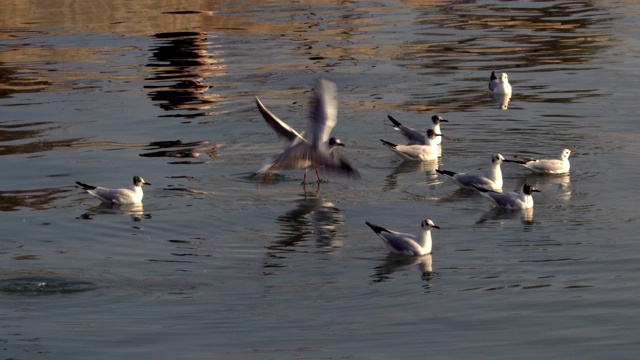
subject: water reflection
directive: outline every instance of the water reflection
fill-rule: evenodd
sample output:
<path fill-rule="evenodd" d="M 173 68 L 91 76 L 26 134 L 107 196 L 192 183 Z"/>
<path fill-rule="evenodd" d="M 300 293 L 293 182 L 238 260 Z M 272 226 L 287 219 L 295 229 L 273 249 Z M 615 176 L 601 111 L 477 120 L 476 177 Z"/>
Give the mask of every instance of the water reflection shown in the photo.
<path fill-rule="evenodd" d="M 147 65 L 151 70 L 151 74 L 145 79 L 158 85 L 145 85 L 149 92 L 149 97 L 154 101 L 158 102 L 158 106 L 167 111 L 181 110 L 188 111 L 167 116 L 191 118 L 211 115 L 210 109 L 219 101 L 220 96 L 209 91 L 213 85 L 209 82 L 212 77 L 223 75 L 225 66 L 221 65 L 220 51 L 211 52 L 210 34 L 199 32 L 170 32 L 154 34 L 154 40 L 157 45 L 152 51 L 152 62 Z"/>
<path fill-rule="evenodd" d="M 528 183 L 533 185 L 536 187 L 540 185 L 555 185 L 555 190 L 552 189 L 552 186 L 545 186 L 544 189 L 545 197 L 550 198 L 559 199 L 565 201 L 570 201 L 573 193 L 570 178 L 570 174 L 558 174 L 552 175 L 535 173 L 531 173 L 521 179 L 520 183 Z M 554 195 L 550 195 L 551 192 Z"/>
<path fill-rule="evenodd" d="M 524 209 L 520 209 L 516 210 L 508 209 L 497 207 L 493 207 L 488 211 L 482 214 L 480 218 L 476 222 L 477 225 L 482 224 L 489 220 L 494 221 L 508 220 L 515 219 L 519 219 L 524 226 L 524 231 L 531 231 L 534 224 L 533 215 L 534 208 Z"/>
<path fill-rule="evenodd" d="M 70 146 L 81 139 L 50 140 L 42 139 L 46 132 L 59 128 L 59 126 L 55 125 L 51 122 L 30 122 L 22 123 L 0 122 L 0 155 L 5 155 L 26 154 L 50 151 L 56 148 Z M 39 139 L 25 143 L 24 141 L 30 139 Z M 13 142 L 21 142 L 17 144 L 8 145 Z"/>
<path fill-rule="evenodd" d="M 338 230 L 340 226 L 344 223 L 344 218 L 341 210 L 337 208 L 330 202 L 325 201 L 316 194 L 304 191 L 300 199 L 295 201 L 295 207 L 284 214 L 278 217 L 277 222 L 281 227 L 280 233 L 276 236 L 277 240 L 267 248 L 271 251 L 280 252 L 296 246 L 305 241 L 314 240 L 317 247 L 324 248 L 338 248 L 342 246 L 341 241 L 337 240 Z"/>
<path fill-rule="evenodd" d="M 612 45 L 611 33 L 606 27 L 615 20 L 608 9 L 599 2 L 592 1 L 556 2 L 534 2 L 516 1 L 488 3 L 471 1 L 467 2 L 445 2 L 427 7 L 421 2 L 407 2 L 407 6 L 415 7 L 416 16 L 414 33 L 419 35 L 399 45 L 401 65 L 412 72 L 417 69 L 427 75 L 467 72 L 477 72 L 477 82 L 469 81 L 468 88 L 448 91 L 451 96 L 435 97 L 425 93 L 424 87 L 416 87 L 411 97 L 415 103 L 404 104 L 403 109 L 420 109 L 425 98 L 429 97 L 430 105 L 443 112 L 462 111 L 471 104 L 482 106 L 486 101 L 486 96 L 474 96 L 485 89 L 485 73 L 497 67 L 506 70 L 515 68 L 549 72 L 569 70 L 574 72 L 577 65 L 588 64 Z M 518 99 L 523 102 L 571 102 L 583 96 L 598 96 L 587 92 L 598 91 L 595 84 L 593 90 L 581 89 L 571 94 L 559 94 L 556 90 L 525 83 L 531 79 L 524 79 L 520 83 L 516 82 Z M 499 101 L 498 106 L 508 106 L 508 102 Z M 475 85 L 476 92 L 470 90 Z"/>
<path fill-rule="evenodd" d="M 433 271 L 432 264 L 432 254 L 428 254 L 420 257 L 409 257 L 391 253 L 389 253 L 386 257 L 381 265 L 375 267 L 375 272 L 372 276 L 372 283 L 379 283 L 389 280 L 391 274 L 404 268 L 416 264 L 420 272 L 421 279 L 427 281 L 434 279 L 438 275 Z"/>
<path fill-rule="evenodd" d="M 385 183 L 382 191 L 389 191 L 397 188 L 398 184 L 398 180 L 401 175 L 406 173 L 425 172 L 426 176 L 426 182 L 429 183 L 437 180 L 437 174 L 435 171 L 438 167 L 438 160 L 434 160 L 430 161 L 402 161 L 390 174 L 386 176 Z"/>
<path fill-rule="evenodd" d="M 0 280 L 0 293 L 14 295 L 49 295 L 70 294 L 98 289 L 98 285 L 94 283 L 62 276 L 58 276 L 54 273 L 48 273 L 38 274 L 38 271 L 23 272 L 29 274 L 25 276 L 8 278 Z"/>
<path fill-rule="evenodd" d="M 145 214 L 144 209 L 142 204 L 128 204 L 118 205 L 102 203 L 94 207 L 87 209 L 88 210 L 76 219 L 93 220 L 93 217 L 97 215 L 128 215 L 133 222 L 139 222 L 151 219 L 151 214 Z"/>
<path fill-rule="evenodd" d="M 71 189 L 63 188 L 43 188 L 41 189 L 19 190 L 14 190 L 0 191 L 0 211 L 16 211 L 22 208 L 29 208 L 39 210 L 52 208 L 55 201 L 62 199 L 68 196 L 63 194 L 71 191 Z"/>

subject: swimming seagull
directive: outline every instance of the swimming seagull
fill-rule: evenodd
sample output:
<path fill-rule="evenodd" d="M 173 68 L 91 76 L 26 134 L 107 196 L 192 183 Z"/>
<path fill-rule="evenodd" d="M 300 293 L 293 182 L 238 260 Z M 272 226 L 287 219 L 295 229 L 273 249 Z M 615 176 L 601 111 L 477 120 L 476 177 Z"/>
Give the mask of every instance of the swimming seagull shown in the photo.
<path fill-rule="evenodd" d="M 491 92 L 497 94 L 512 94 L 512 88 L 509 82 L 507 73 L 501 73 L 500 78 L 497 78 L 494 71 L 492 71 L 489 82 L 488 87 Z"/>
<path fill-rule="evenodd" d="M 141 203 L 143 195 L 142 185 L 152 185 L 146 182 L 145 182 L 143 178 L 139 176 L 133 176 L 133 188 L 131 189 L 124 188 L 118 189 L 109 189 L 85 184 L 78 181 L 75 182 L 91 195 L 99 199 L 104 203 L 119 205 Z"/>
<path fill-rule="evenodd" d="M 366 222 L 366 223 L 382 240 L 391 252 L 404 255 L 415 256 L 420 256 L 430 254 L 432 249 L 432 240 L 430 232 L 431 228 L 440 229 L 440 227 L 433 223 L 433 221 L 429 219 L 425 219 L 421 224 L 421 231 L 418 237 L 414 235 L 386 229 L 382 227 Z"/>
<path fill-rule="evenodd" d="M 255 98 L 258 109 L 266 122 L 277 134 L 290 142 L 283 152 L 269 157 L 264 166 L 256 173 L 261 174 L 268 174 L 280 169 L 305 169 L 304 178 L 302 184 L 306 183 L 306 177 L 308 169 L 313 168 L 316 172 L 318 182 L 323 182 L 318 173 L 319 169 L 340 173 L 350 176 L 359 177 L 359 173 L 351 163 L 343 156 L 334 150 L 339 146 L 345 146 L 339 139 L 329 136 L 337 121 L 337 89 L 335 83 L 325 79 L 320 79 L 315 89 L 312 105 L 311 113 L 307 130 L 301 134 L 296 131 L 268 110 L 257 97 Z"/>
<path fill-rule="evenodd" d="M 488 174 L 477 174 L 457 173 L 452 171 L 436 169 L 439 174 L 444 175 L 457 183 L 461 188 L 474 189 L 474 186 L 478 186 L 484 188 L 494 191 L 501 191 L 503 184 L 502 174 L 500 165 L 504 161 L 506 161 L 501 154 L 496 153 L 491 156 L 491 167 L 487 173 Z"/>
<path fill-rule="evenodd" d="M 434 131 L 430 129 L 426 131 L 428 144 L 424 145 L 399 145 L 380 139 L 383 144 L 405 161 L 421 161 L 436 160 L 439 155 L 439 151 L 438 146 L 435 142 L 435 138 L 442 135 L 434 133 Z"/>
<path fill-rule="evenodd" d="M 557 159 L 536 159 L 523 157 L 515 155 L 516 160 L 505 160 L 505 162 L 511 162 L 519 164 L 537 173 L 552 174 L 563 174 L 569 172 L 570 168 L 569 156 L 571 155 L 572 151 L 568 149 L 563 149 L 559 154 Z"/>
<path fill-rule="evenodd" d="M 528 209 L 534 206 L 532 195 L 533 192 L 541 192 L 529 184 L 525 183 L 521 188 L 519 193 L 513 192 L 504 192 L 506 193 L 497 192 L 480 187 L 474 186 L 480 193 L 482 195 L 488 199 L 496 206 L 508 209 Z"/>
<path fill-rule="evenodd" d="M 426 131 L 422 131 L 411 128 L 403 125 L 392 116 L 388 115 L 388 119 L 393 123 L 394 128 L 400 132 L 407 140 L 409 145 L 417 144 L 420 145 L 425 145 L 427 142 L 427 138 Z M 436 134 L 441 134 L 441 130 L 440 125 L 441 122 L 447 122 L 449 121 L 438 115 L 433 115 L 431 118 L 432 124 L 429 129 L 433 130 Z M 442 140 L 442 137 L 437 137 L 435 140 L 436 144 L 441 144 Z"/>

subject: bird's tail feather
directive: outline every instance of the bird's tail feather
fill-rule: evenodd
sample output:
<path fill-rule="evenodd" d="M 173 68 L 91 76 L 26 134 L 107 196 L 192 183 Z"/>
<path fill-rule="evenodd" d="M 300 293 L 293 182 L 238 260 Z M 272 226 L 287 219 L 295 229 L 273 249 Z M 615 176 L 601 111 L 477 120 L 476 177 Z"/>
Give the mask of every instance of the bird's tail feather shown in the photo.
<path fill-rule="evenodd" d="M 379 140 L 386 146 L 393 148 L 397 147 L 397 144 L 392 143 L 384 140 L 382 139 Z"/>
<path fill-rule="evenodd" d="M 372 224 L 368 222 L 364 222 L 377 234 L 379 234 L 382 232 L 388 232 L 390 231 L 382 227 Z"/>
<path fill-rule="evenodd" d="M 388 119 L 393 123 L 394 127 L 400 127 L 401 125 L 401 123 L 396 120 L 396 119 L 389 115 L 388 114 Z"/>
<path fill-rule="evenodd" d="M 453 176 L 457 173 L 450 171 L 446 170 L 436 169 L 435 171 L 440 174 L 449 176 Z"/>
<path fill-rule="evenodd" d="M 96 186 L 94 186 L 82 183 L 78 181 L 76 181 L 76 184 L 82 187 L 87 190 L 92 190 L 96 189 Z"/>

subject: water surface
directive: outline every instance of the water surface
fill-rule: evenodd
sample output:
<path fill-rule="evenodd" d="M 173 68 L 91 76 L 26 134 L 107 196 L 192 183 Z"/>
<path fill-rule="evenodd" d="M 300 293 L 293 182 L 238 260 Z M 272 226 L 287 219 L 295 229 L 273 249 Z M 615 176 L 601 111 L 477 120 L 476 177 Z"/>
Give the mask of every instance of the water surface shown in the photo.
<path fill-rule="evenodd" d="M 4 170 L 0 198 L 4 233 L 0 238 L 0 311 L 3 315 L 3 358 L 120 358 L 136 356 L 168 358 L 373 358 L 388 357 L 457 359 L 471 357 L 534 358 L 548 357 L 631 358 L 638 352 L 637 227 L 640 220 L 636 182 L 639 177 L 638 92 L 638 5 L 630 1 L 390 2 L 265 2 L 179 1 L 153 2 L 10 1 L 3 5 L 0 39 L 0 162 Z M 334 132 L 348 145 L 342 152 L 361 170 L 361 181 L 324 173 L 329 183 L 300 187 L 303 171 L 283 172 L 268 187 L 252 176 L 266 158 L 285 146 L 267 127 L 254 106 L 254 96 L 298 130 L 305 130 L 312 84 L 322 75 L 338 83 L 340 120 Z M 509 163 L 502 166 L 506 190 L 516 190 L 526 180 L 540 189 L 533 211 L 493 210 L 482 196 L 461 190 L 435 173 L 435 167 L 457 171 L 483 171 L 492 153 L 553 156 L 563 148 L 575 149 L 569 176 L 538 176 Z M 443 156 L 436 164 L 403 164 L 377 140 L 403 141 L 386 120 L 387 113 L 411 126 L 420 127 L 435 113 L 445 116 Z M 415 260 L 392 256 L 364 222 L 415 233 L 426 216 L 436 221 L 433 255 Z M 135 174 L 154 184 L 145 188 L 144 206 L 104 207 L 74 186 L 75 181 L 115 187 L 127 185 Z M 485 87 L 491 70 L 508 72 L 515 92 L 504 109 L 489 97 Z"/>

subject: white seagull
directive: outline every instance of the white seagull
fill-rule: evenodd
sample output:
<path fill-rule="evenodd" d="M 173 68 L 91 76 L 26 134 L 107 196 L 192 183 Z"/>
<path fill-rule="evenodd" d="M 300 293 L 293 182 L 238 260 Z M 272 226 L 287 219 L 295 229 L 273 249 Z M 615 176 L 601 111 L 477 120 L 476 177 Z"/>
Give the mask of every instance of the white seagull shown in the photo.
<path fill-rule="evenodd" d="M 434 228 L 439 229 L 441 228 L 434 224 L 432 220 L 426 218 L 421 224 L 421 231 L 418 237 L 414 235 L 386 229 L 382 227 L 366 222 L 366 223 L 382 240 L 391 252 L 404 255 L 413 256 L 420 256 L 430 254 L 432 249 L 432 240 L 430 230 Z"/>
<path fill-rule="evenodd" d="M 496 153 L 491 156 L 491 167 L 487 173 L 488 174 L 477 174 L 457 173 L 452 171 L 436 169 L 436 172 L 449 178 L 458 184 L 462 188 L 472 189 L 476 186 L 488 189 L 494 191 L 501 191 L 503 184 L 502 174 L 500 165 L 504 161 L 506 161 L 501 154 Z"/>
<path fill-rule="evenodd" d="M 407 140 L 407 144 L 410 145 L 416 144 L 419 145 L 425 145 L 427 142 L 427 138 L 426 131 L 417 130 L 403 125 L 393 117 L 387 114 L 389 120 L 393 123 L 393 127 L 401 133 Z M 449 121 L 438 115 L 433 115 L 431 118 L 432 124 L 429 129 L 433 130 L 436 134 L 441 134 L 440 122 L 448 122 Z M 435 140 L 436 144 L 441 144 L 442 140 L 442 137 L 437 137 Z"/>
<path fill-rule="evenodd" d="M 516 155 L 513 157 L 517 160 L 505 160 L 505 162 L 511 162 L 519 164 L 537 173 L 550 174 L 564 174 L 569 172 L 570 168 L 569 156 L 571 155 L 572 151 L 568 149 L 563 149 L 559 154 L 557 159 L 536 159 L 523 157 Z"/>
<path fill-rule="evenodd" d="M 493 70 L 490 76 L 490 80 L 488 86 L 490 92 L 497 94 L 512 94 L 512 88 L 509 82 L 507 73 L 501 73 L 500 78 L 497 78 Z"/>
<path fill-rule="evenodd" d="M 426 131 L 428 144 L 424 145 L 399 145 L 380 139 L 383 144 L 405 161 L 423 161 L 436 160 L 439 155 L 439 150 L 438 146 L 435 142 L 435 138 L 442 135 L 434 133 L 434 131 L 430 129 Z"/>
<path fill-rule="evenodd" d="M 278 135 L 287 139 L 290 143 L 282 153 L 274 155 L 268 158 L 265 165 L 256 173 L 261 174 L 268 174 L 280 169 L 305 169 L 304 178 L 302 184 L 306 183 L 307 171 L 311 168 L 315 169 L 318 182 L 323 182 L 318 173 L 319 169 L 340 173 L 355 177 L 360 177 L 358 172 L 345 157 L 334 150 L 339 146 L 345 146 L 339 139 L 329 136 L 337 121 L 337 89 L 335 83 L 325 79 L 320 79 L 314 91 L 311 113 L 307 130 L 301 134 L 296 131 L 272 113 L 256 98 L 256 103 L 261 114 L 266 122 Z"/>
<path fill-rule="evenodd" d="M 117 189 L 109 189 L 102 187 L 93 186 L 76 181 L 76 183 L 89 193 L 91 195 L 99 199 L 104 203 L 117 205 L 142 203 L 143 194 L 142 185 L 150 185 L 149 183 L 145 182 L 143 178 L 139 176 L 133 176 L 133 185 L 132 189 L 125 188 Z"/>
<path fill-rule="evenodd" d="M 488 199 L 496 206 L 507 209 L 528 209 L 534 206 L 532 195 L 533 192 L 541 192 L 529 184 L 525 183 L 521 188 L 519 193 L 513 192 L 497 192 L 480 187 L 474 185 L 474 187 L 481 192 L 479 193 Z"/>

